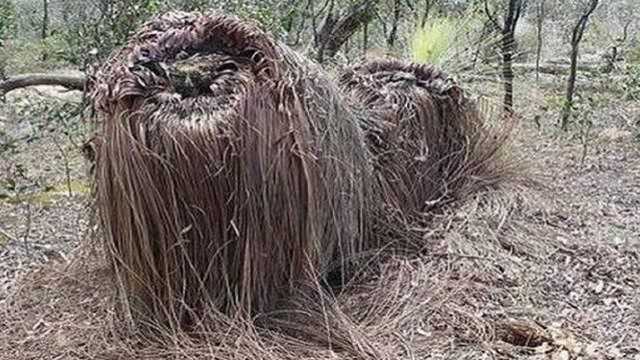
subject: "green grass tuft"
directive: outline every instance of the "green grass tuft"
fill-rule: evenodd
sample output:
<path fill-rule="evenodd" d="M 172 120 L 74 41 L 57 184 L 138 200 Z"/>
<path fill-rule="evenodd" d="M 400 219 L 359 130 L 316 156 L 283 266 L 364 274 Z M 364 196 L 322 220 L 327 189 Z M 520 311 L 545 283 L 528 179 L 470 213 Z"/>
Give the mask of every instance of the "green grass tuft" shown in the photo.
<path fill-rule="evenodd" d="M 416 29 L 411 40 L 411 57 L 414 62 L 423 63 L 428 63 L 437 64 L 441 62 L 453 44 L 457 26 L 456 21 L 446 17 L 434 19 L 427 23 L 424 27 Z"/>

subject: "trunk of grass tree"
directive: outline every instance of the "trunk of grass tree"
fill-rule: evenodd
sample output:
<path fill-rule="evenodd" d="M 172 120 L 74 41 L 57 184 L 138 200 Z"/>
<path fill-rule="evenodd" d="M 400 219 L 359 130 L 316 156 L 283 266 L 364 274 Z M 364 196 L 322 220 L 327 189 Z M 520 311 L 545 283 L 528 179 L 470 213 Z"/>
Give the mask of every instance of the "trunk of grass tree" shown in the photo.
<path fill-rule="evenodd" d="M 584 34 L 589 18 L 598 6 L 599 0 L 590 0 L 588 8 L 581 16 L 573 29 L 571 43 L 571 59 L 569 76 L 567 82 L 566 97 L 561 115 L 560 124 L 563 131 L 567 132 L 572 109 L 575 90 L 579 52 L 579 46 Z"/>
<path fill-rule="evenodd" d="M 536 66 L 536 81 L 539 82 L 540 68 L 541 54 L 543 42 L 543 29 L 545 13 L 545 0 L 540 0 L 537 10 L 536 23 L 537 40 L 536 47 L 536 58 L 535 62 Z"/>

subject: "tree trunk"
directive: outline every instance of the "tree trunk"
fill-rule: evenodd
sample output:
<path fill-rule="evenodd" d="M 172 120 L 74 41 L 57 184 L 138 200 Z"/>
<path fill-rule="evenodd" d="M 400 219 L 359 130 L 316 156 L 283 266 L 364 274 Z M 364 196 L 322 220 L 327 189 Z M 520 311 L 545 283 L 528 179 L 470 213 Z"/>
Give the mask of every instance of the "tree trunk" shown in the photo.
<path fill-rule="evenodd" d="M 398 28 L 401 15 L 402 7 L 402 0 L 394 0 L 393 16 L 391 29 L 387 38 L 387 45 L 389 50 L 393 50 L 397 36 Z"/>
<path fill-rule="evenodd" d="M 420 24 L 421 24 L 421 28 L 424 28 L 428 19 L 430 12 L 432 4 L 432 1 L 430 0 L 425 0 L 424 11 Z"/>
<path fill-rule="evenodd" d="M 327 58 L 333 58 L 346 41 L 349 38 L 372 19 L 376 7 L 379 0 L 363 0 L 350 7 L 346 13 L 340 16 L 336 16 L 333 12 L 333 5 L 329 10 L 322 26 L 317 36 L 317 40 L 318 46 L 316 54 L 316 61 L 322 63 Z"/>
<path fill-rule="evenodd" d="M 335 26 L 336 21 L 335 16 L 333 9 L 335 4 L 335 0 L 329 0 L 325 2 L 324 7 L 328 6 L 327 14 L 324 19 L 319 30 L 315 33 L 317 51 L 316 60 L 321 64 L 324 60 L 324 56 L 326 45 L 330 38 Z M 318 12 L 322 13 L 324 9 L 323 9 Z"/>
<path fill-rule="evenodd" d="M 574 96 L 578 62 L 579 46 L 584 34 L 589 18 L 598 6 L 599 0 L 591 0 L 588 8 L 585 13 L 581 16 L 573 30 L 571 44 L 571 60 L 569 77 L 567 83 L 567 87 L 565 103 L 561 115 L 561 129 L 567 131 L 573 105 L 573 100 Z"/>
<path fill-rule="evenodd" d="M 504 109 L 505 113 L 513 113 L 513 81 L 514 77 L 512 68 L 515 37 L 514 35 L 523 1 L 519 0 L 510 0 L 508 6 L 502 33 L 502 46 L 503 64 L 502 68 L 505 92 L 504 97 Z"/>
<path fill-rule="evenodd" d="M 484 9 L 489 21 L 490 26 L 496 30 L 501 32 L 502 36 L 501 42 L 502 64 L 502 75 L 505 89 L 503 105 L 505 114 L 509 114 L 513 113 L 513 87 L 514 89 L 513 81 L 514 77 L 513 72 L 513 55 L 515 43 L 515 31 L 523 6 L 523 0 L 509 0 L 505 15 L 503 25 L 500 24 L 494 13 L 490 12 L 488 0 L 484 0 Z"/>
<path fill-rule="evenodd" d="M 577 72 L 577 65 L 579 50 L 579 42 L 572 42 L 570 72 L 567 85 L 565 102 L 563 108 L 562 116 L 561 125 L 562 130 L 566 131 L 568 128 L 569 119 L 573 105 L 573 100 L 575 91 L 575 87 Z"/>
<path fill-rule="evenodd" d="M 366 56 L 368 49 L 368 23 L 367 23 L 363 25 L 363 35 L 362 48 L 363 56 Z"/>
<path fill-rule="evenodd" d="M 539 8 L 538 9 L 536 22 L 537 28 L 537 33 L 536 56 L 536 81 L 539 81 L 541 55 L 541 53 L 543 42 L 543 38 L 542 34 L 545 14 L 545 0 L 540 0 Z"/>
<path fill-rule="evenodd" d="M 611 47 L 611 53 L 607 59 L 606 58 L 606 63 L 603 69 L 602 70 L 603 73 L 608 73 L 612 72 L 615 67 L 615 62 L 617 61 L 618 51 L 618 46 L 619 45 L 615 44 Z"/>
<path fill-rule="evenodd" d="M 41 32 L 41 38 L 43 41 L 47 38 L 48 34 L 49 20 L 49 6 L 48 0 L 43 0 L 43 14 Z M 48 57 L 47 51 L 46 47 L 43 48 L 42 59 L 44 61 L 46 61 Z"/>
<path fill-rule="evenodd" d="M 48 7 L 48 0 L 43 0 L 43 15 L 41 31 L 41 39 L 45 40 L 48 35 L 49 12 Z"/>

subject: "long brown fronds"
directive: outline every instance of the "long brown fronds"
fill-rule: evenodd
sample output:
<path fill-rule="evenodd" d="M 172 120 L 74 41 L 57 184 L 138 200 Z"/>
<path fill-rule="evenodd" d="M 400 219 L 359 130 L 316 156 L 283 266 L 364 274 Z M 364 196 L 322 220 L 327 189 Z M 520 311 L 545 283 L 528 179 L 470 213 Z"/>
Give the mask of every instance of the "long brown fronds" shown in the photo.
<path fill-rule="evenodd" d="M 381 179 L 385 199 L 390 199 L 399 210 L 400 215 L 409 218 L 419 218 L 426 214 L 436 213 L 447 205 L 457 201 L 467 199 L 470 194 L 497 187 L 515 169 L 503 149 L 506 144 L 514 122 L 509 118 L 497 124 L 484 117 L 476 104 L 453 79 L 434 67 L 388 59 L 382 59 L 354 66 L 343 72 L 340 81 L 342 88 L 365 115 L 362 122 L 370 148 L 374 156 L 375 171 Z"/>
<path fill-rule="evenodd" d="M 102 129 L 97 141 L 96 178 L 98 208 L 110 260 L 117 280 L 123 313 L 139 324 L 143 318 L 172 328 L 196 324 L 212 312 L 249 315 L 274 310 L 276 304 L 299 284 L 330 272 L 362 247 L 365 236 L 364 213 L 369 169 L 363 135 L 327 74 L 247 22 L 217 14 L 170 13 L 149 22 L 93 76 L 90 86 Z"/>

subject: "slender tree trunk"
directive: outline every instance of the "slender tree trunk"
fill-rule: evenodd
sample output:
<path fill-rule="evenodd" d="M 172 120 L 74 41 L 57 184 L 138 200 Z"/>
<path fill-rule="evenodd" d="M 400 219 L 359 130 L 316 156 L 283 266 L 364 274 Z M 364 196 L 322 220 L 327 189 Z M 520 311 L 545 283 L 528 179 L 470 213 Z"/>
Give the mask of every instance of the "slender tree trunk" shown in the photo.
<path fill-rule="evenodd" d="M 317 23 L 317 18 L 318 14 L 316 14 L 315 6 L 315 2 L 313 0 L 309 0 L 309 4 L 311 16 L 311 24 L 313 37 L 314 45 L 315 48 L 318 48 L 319 44 Z"/>
<path fill-rule="evenodd" d="M 510 0 L 502 32 L 502 46 L 503 64 L 502 68 L 505 92 L 504 97 L 504 109 L 505 113 L 513 113 L 513 88 L 514 90 L 513 81 L 514 77 L 512 65 L 513 63 L 513 56 L 515 41 L 515 29 L 519 18 L 519 14 L 522 4 L 522 0 Z"/>
<path fill-rule="evenodd" d="M 567 84 L 566 98 L 565 101 L 561 116 L 561 129 L 567 132 L 572 109 L 575 90 L 579 50 L 579 46 L 584 34 L 589 18 L 598 6 L 599 0 L 591 0 L 589 7 L 583 15 L 581 16 L 573 30 L 571 44 L 571 57 L 570 72 Z"/>
<path fill-rule="evenodd" d="M 536 21 L 537 29 L 537 33 L 536 56 L 536 81 L 539 81 L 539 77 L 540 71 L 539 72 L 541 57 L 541 52 L 543 44 L 543 28 L 545 13 L 545 0 L 540 0 L 539 6 L 537 14 L 537 23 Z"/>
<path fill-rule="evenodd" d="M 523 0 L 509 0 L 504 17 L 504 21 L 501 25 L 495 14 L 491 12 L 488 0 L 484 0 L 484 9 L 489 21 L 489 26 L 501 33 L 502 37 L 501 41 L 502 65 L 502 75 L 505 88 L 503 105 L 504 113 L 508 115 L 513 113 L 513 91 L 514 87 L 513 82 L 514 78 L 513 67 L 513 56 L 515 44 L 515 31 L 523 6 Z"/>
<path fill-rule="evenodd" d="M 368 49 L 368 24 L 364 24 L 363 29 L 363 33 L 362 48 L 363 56 L 366 56 Z"/>
<path fill-rule="evenodd" d="M 579 42 L 572 42 L 571 57 L 570 72 L 567 84 L 566 95 L 565 101 L 562 114 L 561 127 L 564 131 L 568 130 L 569 119 L 571 114 L 572 109 L 575 90 L 575 86 L 577 74 L 577 66 L 579 51 Z"/>
<path fill-rule="evenodd" d="M 43 41 L 47 38 L 48 34 L 49 20 L 49 6 L 48 0 L 43 0 L 43 14 L 41 32 L 41 38 Z M 42 61 L 46 61 L 48 57 L 47 50 L 45 47 L 43 50 L 42 57 Z"/>
<path fill-rule="evenodd" d="M 402 6 L 402 0 L 394 0 L 393 17 L 392 24 L 387 40 L 387 45 L 389 50 L 393 49 L 397 36 L 398 28 L 401 16 Z"/>
<path fill-rule="evenodd" d="M 48 4 L 49 6 L 48 0 L 43 0 L 43 15 L 41 31 L 41 39 L 45 40 L 48 35 L 49 15 L 49 11 Z"/>
<path fill-rule="evenodd" d="M 505 36 L 503 40 L 502 50 L 503 54 L 503 70 L 504 88 L 505 92 L 504 97 L 504 108 L 505 112 L 509 113 L 513 113 L 513 82 L 514 76 L 512 66 L 512 53 L 511 36 Z"/>

